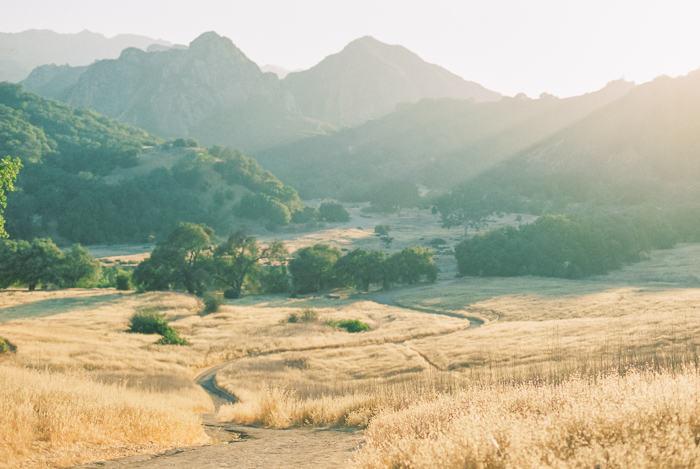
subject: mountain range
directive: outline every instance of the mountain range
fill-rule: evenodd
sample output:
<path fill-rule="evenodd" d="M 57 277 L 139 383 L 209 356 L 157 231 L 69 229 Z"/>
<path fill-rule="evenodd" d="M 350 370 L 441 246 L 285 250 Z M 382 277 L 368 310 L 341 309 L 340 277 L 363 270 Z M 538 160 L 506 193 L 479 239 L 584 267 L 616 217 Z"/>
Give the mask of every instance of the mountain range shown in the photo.
<path fill-rule="evenodd" d="M 129 47 L 136 47 L 144 50 L 151 46 L 169 47 L 173 45 L 166 41 L 136 35 L 124 34 L 109 38 L 101 34 L 85 31 L 75 34 L 62 34 L 47 30 L 29 30 L 18 33 L 0 33 L 0 81 L 18 82 L 26 78 L 33 69 L 38 66 L 48 64 L 80 66 L 88 65 L 97 60 L 115 58 L 119 56 L 122 50 Z"/>
<path fill-rule="evenodd" d="M 27 90 L 80 107 L 86 107 L 166 137 L 187 136 L 208 143 L 221 143 L 252 151 L 291 142 L 316 134 L 322 134 L 336 126 L 353 125 L 391 113 L 401 102 L 415 102 L 424 98 L 448 97 L 481 101 L 500 99 L 500 95 L 424 61 L 401 46 L 389 46 L 369 37 L 361 38 L 307 71 L 290 73 L 282 81 L 273 73 L 265 73 L 227 38 L 208 32 L 195 39 L 186 50 L 175 49 L 147 52 L 136 49 L 125 49 L 118 59 L 100 61 L 81 69 L 49 65 L 37 68 L 23 83 Z"/>
<path fill-rule="evenodd" d="M 520 194 L 515 198 L 577 191 L 579 201 L 596 191 L 621 202 L 623 185 L 630 200 L 660 200 L 677 192 L 687 199 L 700 177 L 700 147 L 695 129 L 700 128 L 700 71 L 676 78 L 663 77 L 639 86 L 619 80 L 596 92 L 564 99 L 545 94 L 534 100 L 525 96 L 503 97 L 424 61 L 401 46 L 386 45 L 368 36 L 357 40 L 309 70 L 289 73 L 284 79 L 262 70 L 228 39 L 211 32 L 202 35 L 185 48 L 157 45 L 145 50 L 126 48 L 117 59 L 99 61 L 85 67 L 47 65 L 36 68 L 23 84 L 28 89 L 79 107 L 90 108 L 166 137 L 194 137 L 206 144 L 224 144 L 247 150 L 284 182 L 297 187 L 304 198 L 339 197 L 349 200 L 365 200 L 378 185 L 391 180 L 409 181 L 439 192 L 479 182 Z M 497 181 L 511 181 L 506 188 Z"/>

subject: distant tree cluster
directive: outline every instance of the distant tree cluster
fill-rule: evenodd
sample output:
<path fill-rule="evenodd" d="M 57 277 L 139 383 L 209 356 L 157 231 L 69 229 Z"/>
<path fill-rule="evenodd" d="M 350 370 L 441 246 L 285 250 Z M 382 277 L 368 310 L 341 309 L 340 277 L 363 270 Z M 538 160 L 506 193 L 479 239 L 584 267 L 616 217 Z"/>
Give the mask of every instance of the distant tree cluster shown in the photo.
<path fill-rule="evenodd" d="M 423 279 L 431 282 L 437 279 L 438 269 L 433 259 L 433 250 L 418 246 L 408 247 L 390 256 L 381 251 L 369 251 L 358 249 L 348 252 L 344 257 L 339 249 L 323 244 L 317 244 L 310 247 L 299 249 L 289 263 L 289 269 L 291 274 L 294 291 L 301 294 L 322 291 L 333 287 L 354 286 L 360 291 L 368 291 L 371 285 L 381 285 L 384 289 L 399 283 L 413 284 Z"/>
<path fill-rule="evenodd" d="M 323 221 L 333 223 L 342 223 L 350 220 L 350 215 L 345 209 L 342 203 L 335 201 L 328 202 L 323 202 L 318 209 L 314 207 L 307 206 L 302 209 L 292 213 L 291 221 L 298 224 L 319 221 Z"/>
<path fill-rule="evenodd" d="M 132 281 L 140 288 L 147 291 L 164 290 L 183 290 L 202 296 L 208 291 L 223 290 L 227 298 L 238 298 L 245 286 L 254 291 L 264 291 L 277 292 L 280 287 L 275 272 L 287 257 L 287 252 L 281 242 L 274 242 L 265 247 L 260 247 L 256 239 L 243 231 L 239 231 L 230 236 L 227 241 L 216 245 L 213 230 L 206 225 L 190 223 L 181 223 L 170 235 L 166 241 L 157 244 L 150 257 L 138 265 L 133 274 Z M 270 288 L 266 288 L 269 280 Z"/>
<path fill-rule="evenodd" d="M 166 242 L 158 243 L 150 258 L 138 265 L 132 276 L 133 283 L 143 290 L 183 290 L 202 296 L 209 291 L 223 291 L 225 298 L 237 298 L 245 291 L 252 293 L 281 293 L 290 291 L 290 279 L 292 292 L 302 294 L 323 291 L 335 287 L 353 286 L 362 291 L 367 291 L 371 285 L 380 285 L 386 288 L 399 283 L 413 284 L 421 280 L 434 281 L 439 271 L 433 259 L 433 250 L 415 245 L 389 256 L 380 251 L 352 250 L 344 256 L 340 250 L 323 243 L 300 249 L 288 261 L 288 252 L 281 241 L 260 246 L 256 238 L 241 231 L 234 233 L 224 242 L 216 243 L 213 230 L 205 225 L 182 222 L 170 235 Z"/>
<path fill-rule="evenodd" d="M 6 239 L 0 240 L 0 288 L 6 288 L 13 285 L 24 285 L 32 292 L 39 286 L 54 286 L 66 288 L 80 286 L 93 286 L 97 285 L 102 276 L 102 267 L 85 248 L 77 244 L 63 251 L 56 246 L 50 239 L 37 238 L 30 242 L 22 240 L 15 241 Z"/>
<path fill-rule="evenodd" d="M 629 219 L 622 217 L 584 220 L 558 215 L 547 215 L 540 218 L 534 223 L 517 227 L 508 227 L 478 234 L 462 241 L 454 248 L 459 271 L 463 275 L 492 276 L 509 276 L 532 275 L 569 278 L 580 278 L 592 275 L 603 274 L 627 264 L 641 260 L 646 252 L 655 248 L 671 248 L 680 237 L 665 221 L 652 213 Z"/>

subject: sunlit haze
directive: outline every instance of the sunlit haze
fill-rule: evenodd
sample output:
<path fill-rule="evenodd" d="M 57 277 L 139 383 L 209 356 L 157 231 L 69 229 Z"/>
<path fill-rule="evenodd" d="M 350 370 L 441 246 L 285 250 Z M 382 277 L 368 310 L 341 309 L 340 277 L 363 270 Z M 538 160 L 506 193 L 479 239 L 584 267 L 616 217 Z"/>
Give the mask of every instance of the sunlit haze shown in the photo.
<path fill-rule="evenodd" d="M 328 55 L 339 51 L 351 40 L 368 34 L 385 43 L 404 45 L 427 61 L 440 65 L 465 78 L 507 95 L 523 92 L 534 98 L 545 91 L 562 97 L 592 91 L 622 77 L 640 83 L 663 74 L 676 76 L 700 67 L 700 29 L 696 26 L 700 5 L 693 1 L 675 0 L 663 2 L 641 1 L 586 1 L 564 2 L 555 0 L 517 1 L 498 0 L 486 2 L 451 0 L 424 2 L 392 0 L 358 0 L 351 2 L 316 0 L 201 1 L 163 0 L 109 2 L 101 0 L 1 0 L 0 32 L 18 32 L 29 29 L 49 29 L 63 33 L 76 33 L 86 29 L 110 37 L 123 33 L 134 33 L 186 44 L 203 32 L 212 30 L 231 39 L 241 50 L 260 65 L 273 64 L 289 69 L 309 68 Z"/>

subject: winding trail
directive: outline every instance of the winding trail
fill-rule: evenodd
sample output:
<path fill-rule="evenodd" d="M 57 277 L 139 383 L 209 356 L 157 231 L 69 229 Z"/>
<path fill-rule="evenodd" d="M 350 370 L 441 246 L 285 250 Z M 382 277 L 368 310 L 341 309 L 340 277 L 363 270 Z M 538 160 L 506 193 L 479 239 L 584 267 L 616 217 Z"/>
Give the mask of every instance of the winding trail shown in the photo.
<path fill-rule="evenodd" d="M 232 468 L 251 469 L 280 467 L 292 469 L 338 468 L 347 465 L 352 457 L 352 453 L 361 447 L 364 437 L 364 431 L 341 428 L 318 429 L 307 428 L 271 429 L 216 421 L 215 414 L 202 414 L 202 423 L 215 444 L 206 446 L 178 448 L 155 455 L 141 455 L 78 466 L 75 468 L 92 469 L 100 468 L 111 469 L 157 469 L 188 468 L 209 469 Z M 482 326 L 483 322 L 460 314 L 413 307 L 407 308 L 395 302 L 395 296 L 400 293 L 432 288 L 433 284 L 394 291 L 382 291 L 362 295 L 362 299 L 400 308 L 460 318 L 470 321 L 466 328 Z M 232 362 L 228 361 L 208 368 L 195 377 L 194 381 L 209 394 L 217 411 L 223 405 L 237 402 L 236 397 L 216 385 L 216 374 Z M 326 346 L 268 351 L 265 355 L 288 352 L 329 348 L 348 347 L 347 345 Z M 412 350 L 406 342 L 420 337 L 449 334 L 455 331 L 420 334 L 394 342 Z M 434 368 L 439 368 L 426 357 L 422 356 Z"/>

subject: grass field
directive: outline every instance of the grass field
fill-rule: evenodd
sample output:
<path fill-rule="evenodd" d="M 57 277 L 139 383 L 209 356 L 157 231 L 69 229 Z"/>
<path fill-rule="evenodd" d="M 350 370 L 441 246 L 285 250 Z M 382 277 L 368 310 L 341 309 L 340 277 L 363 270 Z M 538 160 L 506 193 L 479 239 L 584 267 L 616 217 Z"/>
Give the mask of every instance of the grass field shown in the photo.
<path fill-rule="evenodd" d="M 581 281 L 535 278 L 462 278 L 392 293 L 342 294 L 339 299 L 320 297 L 293 299 L 282 296 L 248 297 L 225 304 L 218 313 L 201 317 L 202 303 L 192 296 L 175 293 L 122 294 L 112 290 L 0 291 L 0 335 L 18 348 L 0 358 L 3 401 L 10 419 L 1 425 L 2 467 L 33 467 L 56 466 L 207 441 L 197 414 L 214 410 L 208 396 L 191 381 L 198 372 L 212 365 L 230 361 L 217 375 L 217 383 L 240 398 L 239 403 L 221 408 L 218 419 L 271 427 L 310 425 L 367 428 L 367 442 L 354 461 L 358 467 L 641 467 L 651 467 L 662 458 L 672 462 L 668 467 L 697 464 L 696 423 L 700 358 L 700 245 L 683 245 L 671 250 L 654 252 L 648 260 L 603 277 Z M 144 308 L 157 308 L 192 345 L 187 347 L 153 345 L 157 336 L 126 333 L 129 316 Z M 350 334 L 327 323 L 356 318 L 371 326 L 368 332 Z M 318 318 L 309 322 L 289 323 L 290 314 L 300 315 L 302 308 L 313 308 Z M 153 416 L 139 428 L 128 415 Z M 480 328 L 469 327 L 469 316 L 486 321 Z M 106 417 L 115 414 L 124 415 L 122 427 Z M 374 238 L 358 237 L 351 243 L 374 242 Z M 175 426 L 180 430 L 169 436 L 162 430 Z M 103 422 L 100 428 L 84 424 L 87 420 Z M 42 419 L 29 418 L 38 407 Z M 372 302 L 380 297 L 396 305 Z"/>

